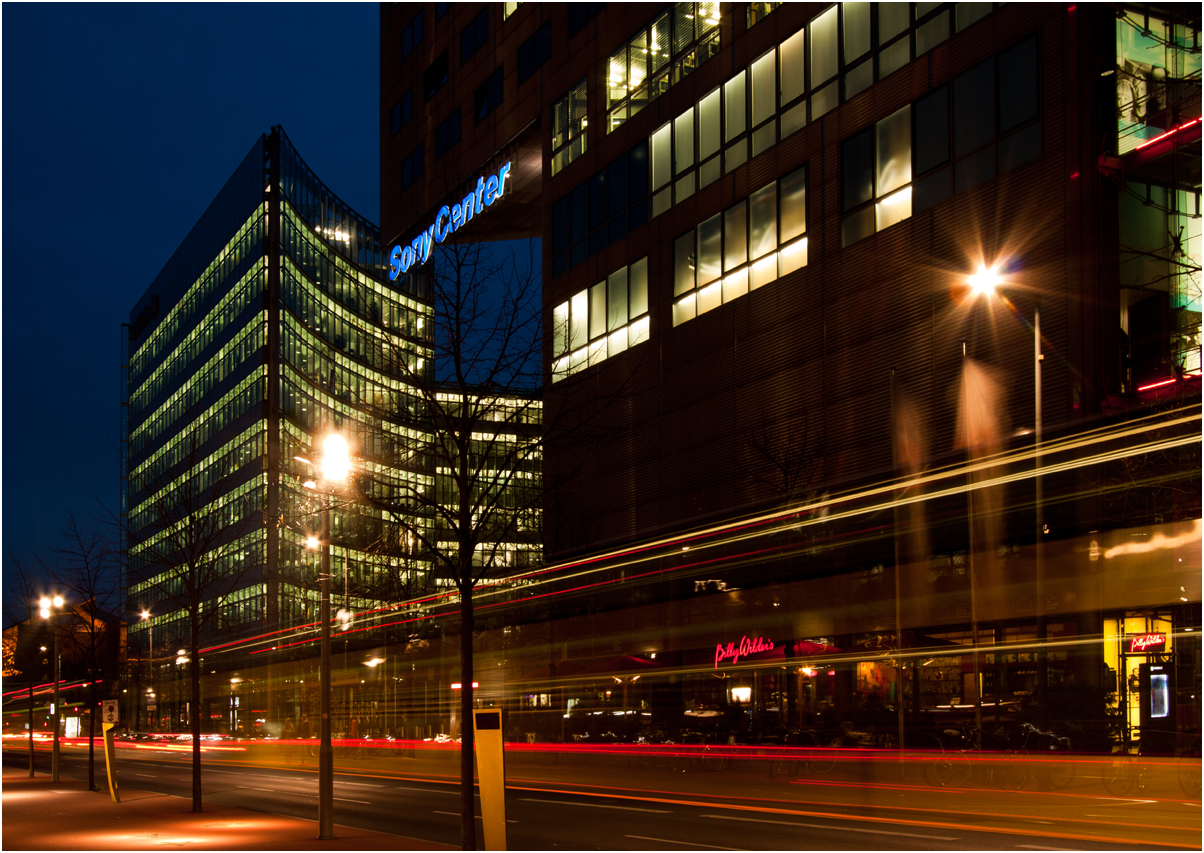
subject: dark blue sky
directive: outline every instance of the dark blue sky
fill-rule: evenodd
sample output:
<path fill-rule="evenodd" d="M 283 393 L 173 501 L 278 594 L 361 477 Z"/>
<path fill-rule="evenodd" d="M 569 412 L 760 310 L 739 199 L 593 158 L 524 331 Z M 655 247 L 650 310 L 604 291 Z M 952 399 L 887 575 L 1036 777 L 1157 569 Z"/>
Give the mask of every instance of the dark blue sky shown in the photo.
<path fill-rule="evenodd" d="M 361 214 L 379 224 L 378 172 L 379 8 L 376 4 L 110 4 L 4 3 L 1 10 L 3 27 L 3 369 L 2 546 L 6 573 L 10 554 L 22 560 L 48 552 L 69 508 L 81 519 L 115 510 L 118 482 L 119 331 L 134 304 L 262 133 L 279 123 L 319 178 Z"/>

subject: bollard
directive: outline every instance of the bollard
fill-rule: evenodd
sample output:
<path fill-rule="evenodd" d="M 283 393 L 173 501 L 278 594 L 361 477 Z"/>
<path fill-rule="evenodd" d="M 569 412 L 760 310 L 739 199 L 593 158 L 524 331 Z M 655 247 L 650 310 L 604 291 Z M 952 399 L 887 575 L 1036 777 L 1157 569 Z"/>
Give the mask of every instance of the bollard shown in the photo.
<path fill-rule="evenodd" d="M 485 849 L 502 851 L 507 850 L 505 802 L 504 794 L 505 786 L 504 747 L 501 709 L 474 711 L 475 744 Z"/>

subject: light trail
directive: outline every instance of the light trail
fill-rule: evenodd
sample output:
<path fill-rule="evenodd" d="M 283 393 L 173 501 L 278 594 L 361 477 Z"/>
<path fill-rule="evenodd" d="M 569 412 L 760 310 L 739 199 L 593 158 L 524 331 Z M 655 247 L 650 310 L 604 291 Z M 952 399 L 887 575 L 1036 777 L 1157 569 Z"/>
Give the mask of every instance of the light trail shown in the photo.
<path fill-rule="evenodd" d="M 497 579 L 482 581 L 474 590 L 474 609 L 480 611 L 509 606 L 521 607 L 539 599 L 647 580 L 654 577 L 697 572 L 717 561 L 731 561 L 785 549 L 788 545 L 651 570 L 631 577 L 609 578 L 573 587 L 512 598 L 517 590 L 556 584 L 638 566 L 653 560 L 681 556 L 683 543 L 693 550 L 714 549 L 786 530 L 799 530 L 994 488 L 1128 458 L 1200 443 L 1201 410 L 1186 407 L 1167 413 L 1147 416 L 1118 427 L 1100 427 L 1033 447 L 1003 453 L 842 494 L 654 540 Z M 356 620 L 370 623 L 339 634 L 349 634 L 438 619 L 457 618 L 456 611 L 439 609 L 459 604 L 459 594 L 453 591 L 431 594 L 354 614 Z M 317 642 L 318 623 L 314 622 L 204 649 L 205 653 L 257 648 L 250 654 L 260 654 Z M 1195 433 L 1156 439 L 1050 464 L 1050 458 L 1112 442 L 1121 442 L 1158 431 L 1184 427 L 1197 424 Z M 924 493 L 922 488 L 1018 465 L 1026 467 L 973 482 L 963 482 Z M 431 608 L 401 620 L 385 621 L 389 614 Z M 300 639 L 272 645 L 269 637 L 287 635 Z M 872 502 L 844 509 L 840 507 L 867 499 Z"/>

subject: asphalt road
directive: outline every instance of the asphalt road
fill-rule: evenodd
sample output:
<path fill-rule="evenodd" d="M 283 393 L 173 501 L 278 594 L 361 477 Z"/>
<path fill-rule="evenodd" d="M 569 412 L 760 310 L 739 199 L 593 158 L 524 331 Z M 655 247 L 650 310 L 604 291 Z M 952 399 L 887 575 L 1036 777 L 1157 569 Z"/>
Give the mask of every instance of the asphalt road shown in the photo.
<path fill-rule="evenodd" d="M 532 780 L 537 768 L 516 763 L 508 774 L 507 811 L 510 849 L 699 850 L 888 849 L 911 850 L 1076 850 L 1147 849 L 1167 842 L 1173 847 L 1199 847 L 1200 805 L 1180 800 L 1120 799 L 1089 794 L 1066 804 L 1079 820 L 1044 820 L 1038 808 L 993 809 L 988 821 L 969 791 L 947 793 L 960 812 L 938 809 L 929 795 L 926 809 L 886 790 L 875 795 L 873 802 L 832 802 L 840 784 L 789 784 L 768 790 L 787 791 L 793 799 L 752 796 L 764 782 L 759 775 L 745 779 L 724 773 L 674 776 L 671 771 L 643 777 L 643 788 L 596 784 L 608 781 L 605 771 L 586 772 L 577 783 L 563 779 Z M 337 770 L 334 786 L 335 823 L 452 845 L 459 844 L 459 788 L 450 780 L 455 765 L 449 761 L 441 779 L 365 766 Z M 302 768 L 223 761 L 206 762 L 202 776 L 205 801 L 313 820 L 317 814 L 317 773 L 312 764 Z M 119 750 L 118 771 L 121 786 L 190 798 L 191 770 L 188 755 L 150 750 Z M 62 752 L 62 773 L 86 778 L 86 750 L 74 748 Z M 696 786 L 703 783 L 734 789 L 727 795 L 701 795 Z M 1148 822 L 1152 828 L 1179 822 L 1188 831 L 1177 834 L 1141 828 Z M 5 749 L 5 762 L 24 766 L 25 755 Z M 1112 827 L 1105 836 L 1082 829 L 1084 823 Z M 98 750 L 97 781 L 104 783 L 103 753 Z M 48 772 L 49 756 L 39 750 L 38 767 Z M 1125 838 L 1130 843 L 1110 843 L 1103 837 Z"/>

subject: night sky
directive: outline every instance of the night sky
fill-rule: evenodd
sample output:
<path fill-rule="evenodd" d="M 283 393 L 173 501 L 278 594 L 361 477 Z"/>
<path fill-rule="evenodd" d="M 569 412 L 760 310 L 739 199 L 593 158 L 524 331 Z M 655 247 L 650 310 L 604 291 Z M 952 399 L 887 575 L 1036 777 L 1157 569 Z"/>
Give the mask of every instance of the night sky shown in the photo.
<path fill-rule="evenodd" d="M 203 4 L 199 5 L 3 3 L 3 459 L 3 571 L 8 577 L 11 555 L 22 561 L 49 553 L 69 509 L 83 522 L 115 512 L 118 489 L 119 333 L 133 306 L 262 133 L 279 123 L 318 177 L 357 211 L 379 225 L 378 171 L 379 7 L 375 4 Z"/>

